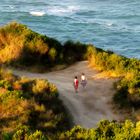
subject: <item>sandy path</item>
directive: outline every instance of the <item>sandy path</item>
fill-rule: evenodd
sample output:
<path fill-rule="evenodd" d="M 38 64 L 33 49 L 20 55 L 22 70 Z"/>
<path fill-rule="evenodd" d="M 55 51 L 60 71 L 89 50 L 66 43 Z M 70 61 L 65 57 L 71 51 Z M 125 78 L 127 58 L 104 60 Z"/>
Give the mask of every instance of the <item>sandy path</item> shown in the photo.
<path fill-rule="evenodd" d="M 99 121 L 103 119 L 114 120 L 122 120 L 121 115 L 117 114 L 117 112 L 116 111 L 112 109 L 111 100 L 113 95 L 115 91 L 113 88 L 113 84 L 115 81 L 115 79 L 100 79 L 94 78 L 92 77 L 96 77 L 97 72 L 94 70 L 88 67 L 88 63 L 87 61 L 83 61 L 75 64 L 63 70 L 42 74 L 26 72 L 26 71 L 13 70 L 13 72 L 17 75 L 22 76 L 26 76 L 32 78 L 38 78 L 47 79 L 51 82 L 55 84 L 57 86 L 60 93 L 60 97 L 63 101 L 66 107 L 67 107 L 71 114 L 73 118 L 73 120 L 76 125 L 80 125 L 87 128 L 95 127 Z M 79 92 L 76 94 L 74 91 L 73 84 L 73 79 L 76 74 L 80 79 L 80 75 L 83 71 L 86 75 L 88 80 L 88 84 L 86 88 L 87 89 L 82 89 L 81 84 L 79 87 Z"/>

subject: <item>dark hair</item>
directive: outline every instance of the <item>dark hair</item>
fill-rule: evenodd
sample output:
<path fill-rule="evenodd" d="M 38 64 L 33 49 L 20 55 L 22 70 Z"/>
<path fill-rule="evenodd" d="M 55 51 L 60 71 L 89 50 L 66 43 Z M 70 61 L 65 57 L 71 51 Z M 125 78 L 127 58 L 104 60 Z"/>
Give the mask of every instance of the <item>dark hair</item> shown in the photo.
<path fill-rule="evenodd" d="M 77 76 L 74 77 L 77 79 Z"/>

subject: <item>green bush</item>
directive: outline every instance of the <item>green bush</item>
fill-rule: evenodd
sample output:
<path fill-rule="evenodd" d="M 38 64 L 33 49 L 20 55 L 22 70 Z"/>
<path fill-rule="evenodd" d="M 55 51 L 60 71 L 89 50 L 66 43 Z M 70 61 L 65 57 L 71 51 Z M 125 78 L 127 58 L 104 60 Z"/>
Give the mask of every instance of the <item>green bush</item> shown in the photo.
<path fill-rule="evenodd" d="M 117 92 L 114 98 L 115 102 L 120 104 L 121 107 L 125 107 L 127 106 L 131 107 L 135 107 L 140 105 L 140 65 L 140 60 L 132 58 L 127 58 L 123 56 L 121 56 L 109 51 L 105 51 L 101 49 L 95 47 L 90 45 L 90 51 L 91 53 L 89 59 L 90 64 L 95 67 L 99 70 L 107 73 L 108 72 L 109 72 L 118 77 L 122 77 L 121 79 L 116 85 Z"/>
<path fill-rule="evenodd" d="M 31 30 L 24 25 L 14 22 L 12 22 L 0 28 L 0 47 L 1 45 L 0 52 L 0 63 L 2 64 L 6 64 L 15 66 L 19 66 L 21 67 L 26 66 L 30 67 L 35 65 L 44 66 L 44 68 L 50 69 L 50 67 L 54 67 L 55 65 L 62 64 L 71 64 L 77 61 L 83 60 L 86 59 L 87 45 L 77 42 L 68 41 L 63 44 L 65 45 L 63 45 L 58 41 L 52 38 L 50 38 L 44 35 L 41 35 Z"/>
<path fill-rule="evenodd" d="M 1 75 L 0 86 L 0 108 L 1 112 L 0 119 L 0 139 L 2 136 L 2 139 L 6 140 L 17 139 L 15 140 L 21 139 L 25 139 L 29 140 L 36 139 L 41 140 L 39 139 L 46 140 L 49 138 L 54 138 L 62 132 L 66 131 L 70 127 L 69 120 L 67 116 L 66 111 L 62 103 L 58 98 L 58 91 L 55 85 L 51 83 L 50 83 L 46 80 L 37 79 L 33 80 L 26 78 L 21 78 L 10 75 L 11 79 L 4 79 Z M 0 75 L 4 74 L 7 78 L 6 73 L 2 72 Z M 27 128 L 26 126 L 28 126 L 28 130 Z M 23 126 L 26 125 L 25 127 Z"/>
<path fill-rule="evenodd" d="M 40 71 L 40 69 L 51 70 L 51 68 L 56 66 L 59 65 L 66 65 L 66 66 L 78 61 L 85 60 L 88 58 L 90 58 L 93 50 L 92 49 L 92 45 L 87 45 L 79 42 L 67 41 L 63 44 L 62 44 L 58 41 L 52 38 L 37 33 L 31 30 L 25 25 L 14 22 L 12 22 L 0 28 L 0 64 L 4 64 L 9 65 L 20 67 L 26 67 L 30 68 L 31 70 L 33 66 L 36 70 Z M 97 50 L 100 52 L 102 50 L 98 48 Z"/>
<path fill-rule="evenodd" d="M 8 89 L 8 90 L 12 89 L 12 87 L 11 83 L 7 80 L 0 80 L 0 87 L 3 88 Z"/>
<path fill-rule="evenodd" d="M 132 140 L 140 139 L 140 132 L 139 130 L 140 126 L 140 122 L 138 122 L 135 124 L 128 120 L 127 120 L 123 123 L 118 123 L 115 121 L 109 122 L 108 120 L 104 120 L 100 122 L 97 128 L 86 129 L 79 126 L 74 127 L 74 128 L 69 131 L 65 132 L 66 133 L 61 134 L 60 139 L 67 140 L 69 139 L 74 140 L 85 140 L 89 139 L 94 140 L 117 140 L 134 139 Z"/>
<path fill-rule="evenodd" d="M 58 98 L 58 91 L 55 85 L 45 80 L 33 80 L 20 78 L 6 73 L 1 68 L 0 73 L 0 108 L 2 112 L 0 116 L 0 130 L 2 138 L 6 140 L 15 139 L 25 139 L 29 140 L 36 139 L 40 139 L 44 140 L 49 139 L 82 139 L 109 140 L 132 139 L 140 139 L 140 123 L 133 124 L 130 120 L 123 123 L 118 123 L 115 121 L 110 122 L 106 120 L 100 122 L 97 128 L 87 129 L 77 126 L 67 132 L 69 125 L 69 118 L 68 118 L 64 107 L 62 103 Z M 121 78 L 118 83 L 116 83 L 117 92 L 114 97 L 115 103 L 119 102 L 121 107 L 134 107 L 139 108 L 140 104 L 140 60 L 132 58 L 130 59 L 116 54 L 111 51 L 105 51 L 92 45 L 88 45 L 78 42 L 68 41 L 63 44 L 54 39 L 37 33 L 27 28 L 27 26 L 14 22 L 0 28 L 0 64 L 5 64 L 17 66 L 31 66 L 35 65 L 44 66 L 49 69 L 58 64 L 71 64 L 75 62 L 88 59 L 93 66 L 102 71 L 114 73 Z"/>
<path fill-rule="evenodd" d="M 17 130 L 14 134 L 12 138 L 12 140 L 23 140 L 21 139 L 26 140 L 48 140 L 48 138 L 44 136 L 42 132 L 37 130 L 33 133 L 32 134 L 30 129 L 29 131 L 29 128 L 26 126 L 22 126 L 18 128 L 17 129 Z"/>
<path fill-rule="evenodd" d="M 79 42 L 76 42 L 76 43 L 72 41 L 68 41 L 64 43 L 63 50 L 63 58 L 66 63 L 71 64 L 77 61 L 80 61 L 85 59 L 85 55 L 87 52 L 87 47 L 86 45 Z"/>

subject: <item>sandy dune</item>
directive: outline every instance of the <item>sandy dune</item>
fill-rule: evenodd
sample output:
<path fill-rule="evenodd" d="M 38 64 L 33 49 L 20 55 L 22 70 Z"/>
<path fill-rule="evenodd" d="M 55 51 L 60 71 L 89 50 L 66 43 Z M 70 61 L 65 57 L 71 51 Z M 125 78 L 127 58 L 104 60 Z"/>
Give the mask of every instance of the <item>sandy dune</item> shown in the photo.
<path fill-rule="evenodd" d="M 60 93 L 60 97 L 71 114 L 73 118 L 73 120 L 76 125 L 80 125 L 87 128 L 95 127 L 99 121 L 103 119 L 114 120 L 122 120 L 122 116 L 116 111 L 112 108 L 112 103 L 111 105 L 112 97 L 115 91 L 113 88 L 113 83 L 117 80 L 113 79 L 99 79 L 95 78 L 97 74 L 97 71 L 90 68 L 87 61 L 83 61 L 75 64 L 63 70 L 52 72 L 41 74 L 36 73 L 32 73 L 25 71 L 13 70 L 13 72 L 17 75 L 22 76 L 26 76 L 32 78 L 38 78 L 47 79 L 51 82 L 52 82 L 57 86 Z M 79 85 L 79 92 L 77 93 L 74 92 L 73 83 L 73 79 L 75 75 L 78 75 L 79 79 L 82 72 L 84 72 L 87 77 L 88 81 L 88 83 L 86 89 L 82 89 L 81 85 Z"/>

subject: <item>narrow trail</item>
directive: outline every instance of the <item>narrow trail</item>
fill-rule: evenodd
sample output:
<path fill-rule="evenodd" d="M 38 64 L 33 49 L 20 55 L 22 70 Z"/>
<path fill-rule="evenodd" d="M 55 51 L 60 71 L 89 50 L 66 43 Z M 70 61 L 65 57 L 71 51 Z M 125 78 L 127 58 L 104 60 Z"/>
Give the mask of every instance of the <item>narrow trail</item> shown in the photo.
<path fill-rule="evenodd" d="M 75 125 L 80 125 L 86 128 L 96 127 L 97 123 L 101 120 L 103 119 L 114 120 L 122 120 L 123 118 L 124 117 L 112 108 L 112 96 L 114 95 L 115 91 L 113 88 L 113 83 L 117 80 L 113 79 L 103 79 L 105 78 L 100 79 L 96 78 L 96 76 L 98 72 L 97 71 L 90 68 L 87 61 L 83 61 L 75 64 L 63 70 L 62 70 L 46 73 L 41 74 L 18 70 L 12 70 L 14 74 L 21 76 L 27 76 L 25 77 L 35 78 L 48 79 L 48 80 L 56 85 L 58 89 L 60 94 L 60 98 L 71 114 Z M 88 83 L 86 89 L 82 89 L 81 85 L 79 85 L 79 92 L 77 93 L 74 92 L 73 84 L 73 80 L 75 75 L 79 75 L 78 76 L 79 79 L 82 72 L 84 72 L 88 80 Z"/>

